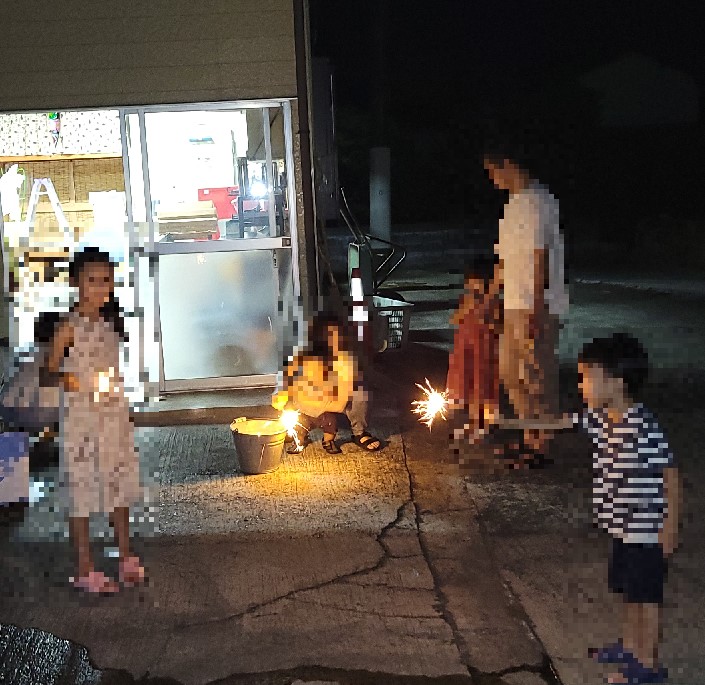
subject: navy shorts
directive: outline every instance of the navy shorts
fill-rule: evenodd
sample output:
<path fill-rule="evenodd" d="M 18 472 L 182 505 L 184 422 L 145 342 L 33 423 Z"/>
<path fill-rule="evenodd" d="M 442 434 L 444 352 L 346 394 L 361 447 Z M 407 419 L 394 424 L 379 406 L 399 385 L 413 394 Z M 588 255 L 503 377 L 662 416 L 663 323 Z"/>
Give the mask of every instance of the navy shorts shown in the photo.
<path fill-rule="evenodd" d="M 631 603 L 638 603 L 661 604 L 663 600 L 663 592 L 667 569 L 667 565 L 661 545 L 655 544 L 644 544 L 626 543 L 618 538 L 613 538 L 609 566 L 608 582 L 611 591 L 623 595 L 626 602 Z"/>

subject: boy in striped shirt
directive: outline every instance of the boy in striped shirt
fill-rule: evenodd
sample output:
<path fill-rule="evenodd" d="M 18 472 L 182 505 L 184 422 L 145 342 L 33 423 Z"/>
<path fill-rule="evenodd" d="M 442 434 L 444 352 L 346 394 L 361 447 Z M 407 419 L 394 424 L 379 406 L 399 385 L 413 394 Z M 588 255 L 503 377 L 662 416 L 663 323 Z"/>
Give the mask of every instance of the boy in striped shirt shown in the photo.
<path fill-rule="evenodd" d="M 667 559 L 677 548 L 680 504 L 680 482 L 674 459 L 662 430 L 653 414 L 635 399 L 648 375 L 648 356 L 639 341 L 629 335 L 618 333 L 608 338 L 594 339 L 583 348 L 578 358 L 581 392 L 587 409 L 571 417 L 571 423 L 587 431 L 595 444 L 593 497 L 596 522 L 612 536 L 609 570 L 609 585 L 612 592 L 622 595 L 624 606 L 623 637 L 617 642 L 589 652 L 590 656 L 601 663 L 619 664 L 619 670 L 607 677 L 609 683 L 635 685 L 666 682 L 667 673 L 658 660 L 664 582 L 666 575 Z"/>

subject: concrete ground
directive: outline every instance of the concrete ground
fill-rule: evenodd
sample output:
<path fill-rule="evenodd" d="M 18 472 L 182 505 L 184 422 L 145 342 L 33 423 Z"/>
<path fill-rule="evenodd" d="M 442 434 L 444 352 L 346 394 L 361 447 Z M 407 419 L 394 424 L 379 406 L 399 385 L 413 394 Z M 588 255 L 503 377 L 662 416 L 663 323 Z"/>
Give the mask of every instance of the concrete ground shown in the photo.
<path fill-rule="evenodd" d="M 647 344 L 653 368 L 652 381 L 644 400 L 656 411 L 667 432 L 685 478 L 685 506 L 681 548 L 672 561 L 665 610 L 663 660 L 670 666 L 672 683 L 705 683 L 705 666 L 701 646 L 705 633 L 702 615 L 705 600 L 697 571 L 705 559 L 702 543 L 703 498 L 700 494 L 703 472 L 703 439 L 705 435 L 705 400 L 703 358 L 705 351 L 705 284 L 703 280 L 587 274 L 577 274 L 571 289 L 572 311 L 561 340 L 560 354 L 566 368 L 563 396 L 567 409 L 576 401 L 575 380 L 569 373 L 581 344 L 594 337 L 622 328 L 634 333 Z M 466 486 L 491 546 L 501 576 L 526 613 L 563 683 L 594 682 L 583 657 L 586 643 L 599 642 L 617 630 L 618 624 L 606 586 L 607 539 L 592 529 L 589 516 L 590 446 L 582 435 L 560 435 L 554 447 L 555 467 L 544 471 L 496 478 L 469 477 Z M 457 296 L 457 290 L 404 290 L 424 282 L 441 286 L 449 284 L 449 279 L 419 272 L 396 284 L 403 295 L 417 303 L 412 339 L 446 352 L 450 347 L 451 331 L 442 327 L 449 313 L 447 303 Z M 429 376 L 435 385 L 443 383 L 441 376 Z M 440 357 L 433 366 L 441 368 Z"/>
<path fill-rule="evenodd" d="M 412 271 L 393 284 L 416 306 L 409 349 L 381 357 L 375 378 L 374 430 L 389 442 L 384 452 L 369 455 L 346 443 L 343 455 L 331 458 L 316 444 L 299 457 L 286 457 L 279 471 L 265 476 L 242 476 L 225 425 L 139 428 L 143 473 L 158 509 L 140 511 L 138 544 L 150 572 L 150 585 L 97 601 L 77 596 L 66 587 L 71 558 L 64 527 L 52 508 L 52 465 L 35 474 L 35 502 L 20 521 L 0 528 L 0 682 L 37 685 L 60 683 L 387 683 L 599 684 L 602 671 L 583 658 L 587 645 L 612 637 L 617 625 L 605 583 L 606 540 L 591 529 L 589 513 L 590 446 L 579 435 L 565 434 L 555 442 L 555 466 L 542 471 L 488 476 L 462 473 L 448 451 L 443 424 L 428 432 L 409 411 L 415 383 L 427 376 L 435 386 L 443 385 L 450 333 L 445 322 L 458 293 L 446 277 Z M 702 385 L 696 371 L 705 350 L 705 296 L 682 286 L 649 290 L 603 279 L 575 284 L 573 314 L 561 348 L 566 362 L 584 338 L 626 324 L 647 340 L 658 370 L 648 398 L 670 434 L 687 481 L 683 547 L 673 560 L 667 596 L 664 656 L 676 685 L 705 683 L 703 601 L 697 570 L 703 566 L 702 441 L 705 423 Z M 115 568 L 104 524 L 94 528 L 103 568 Z M 574 379 L 565 374 L 566 404 L 575 401 Z"/>

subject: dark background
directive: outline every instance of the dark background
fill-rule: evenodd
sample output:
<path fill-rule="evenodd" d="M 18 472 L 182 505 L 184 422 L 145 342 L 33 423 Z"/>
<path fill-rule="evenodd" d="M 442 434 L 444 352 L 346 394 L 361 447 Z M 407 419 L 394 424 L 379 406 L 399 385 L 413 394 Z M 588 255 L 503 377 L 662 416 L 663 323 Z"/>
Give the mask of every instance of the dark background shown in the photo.
<path fill-rule="evenodd" d="M 463 224 L 496 221 L 503 200 L 484 177 L 479 158 L 488 129 L 527 143 L 533 153 L 535 174 L 560 198 L 564 228 L 570 243 L 601 243 L 622 246 L 621 257 L 645 260 L 650 264 L 705 265 L 705 220 L 702 207 L 704 134 L 702 114 L 697 123 L 610 127 L 600 126 L 598 97 L 579 83 L 580 77 L 629 53 L 638 53 L 691 76 L 702 89 L 705 59 L 698 2 L 630 2 L 499 1 L 437 0 L 433 2 L 387 0 L 388 15 L 384 25 L 386 74 L 381 80 L 375 36 L 381 17 L 372 0 L 311 0 L 312 45 L 314 56 L 328 56 L 334 67 L 340 180 L 362 221 L 367 221 L 369 147 L 378 141 L 390 144 L 392 159 L 392 220 L 395 225 L 414 223 Z M 380 139 L 376 116 L 380 85 L 386 101 L 385 127 Z"/>

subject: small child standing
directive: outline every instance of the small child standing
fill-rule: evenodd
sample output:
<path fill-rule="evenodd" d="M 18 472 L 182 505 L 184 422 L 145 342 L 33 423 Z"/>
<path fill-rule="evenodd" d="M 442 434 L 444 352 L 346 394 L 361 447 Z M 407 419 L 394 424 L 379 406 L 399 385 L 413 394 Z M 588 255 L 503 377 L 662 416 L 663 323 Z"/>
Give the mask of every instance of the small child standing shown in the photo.
<path fill-rule="evenodd" d="M 579 425 L 591 436 L 595 446 L 593 498 L 596 523 L 612 536 L 609 570 L 609 587 L 612 592 L 621 596 L 624 610 L 622 639 L 613 644 L 589 650 L 589 655 L 600 663 L 618 664 L 620 669 L 608 677 L 608 683 L 634 685 L 666 682 L 667 675 L 658 658 L 664 585 L 668 559 L 677 548 L 681 497 L 680 480 L 671 451 L 661 428 L 653 414 L 635 399 L 648 375 L 648 356 L 638 340 L 620 332 L 608 338 L 596 339 L 585 345 L 578 358 L 581 391 L 587 410 L 566 419 L 562 427 Z"/>
<path fill-rule="evenodd" d="M 121 339 L 125 338 L 123 322 L 114 293 L 114 271 L 110 256 L 91 247 L 74 255 L 69 270 L 70 284 L 78 289 L 78 300 L 67 316 L 57 325 L 47 357 L 44 382 L 58 383 L 62 389 L 62 426 L 61 487 L 68 499 L 70 534 L 76 549 L 78 572 L 71 582 L 77 589 L 96 594 L 109 594 L 119 591 L 117 583 L 103 573 L 95 570 L 90 548 L 89 518 L 92 513 L 108 513 L 115 532 L 120 554 L 119 579 L 127 587 L 142 582 L 145 574 L 138 558 L 130 550 L 129 527 L 129 507 L 140 499 L 139 462 L 134 443 L 134 431 L 119 369 Z"/>
<path fill-rule="evenodd" d="M 458 309 L 451 318 L 451 324 L 456 327 L 453 345 L 449 358 L 449 366 L 446 385 L 451 409 L 455 415 L 464 421 L 468 415 L 470 431 L 476 431 L 485 427 L 486 423 L 491 423 L 498 413 L 499 391 L 498 351 L 501 304 L 498 298 L 492 296 L 488 290 L 495 264 L 491 258 L 475 260 L 465 280 L 464 291 Z"/>

